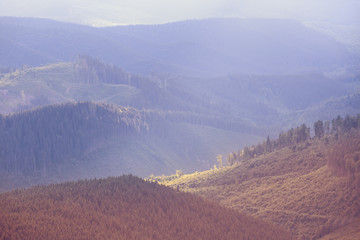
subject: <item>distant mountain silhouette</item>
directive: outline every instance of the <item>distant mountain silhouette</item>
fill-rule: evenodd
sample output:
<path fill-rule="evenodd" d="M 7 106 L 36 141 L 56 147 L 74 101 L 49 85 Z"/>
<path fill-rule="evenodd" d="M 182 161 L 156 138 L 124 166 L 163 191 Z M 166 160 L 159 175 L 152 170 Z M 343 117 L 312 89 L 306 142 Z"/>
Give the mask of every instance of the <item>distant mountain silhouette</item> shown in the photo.
<path fill-rule="evenodd" d="M 36 66 L 62 61 L 73 61 L 77 54 L 85 54 L 122 67 L 132 72 L 147 73 L 155 72 L 199 76 L 215 76 L 227 74 L 252 73 L 270 74 L 279 73 L 297 73 L 307 71 L 323 71 L 359 62 L 359 56 L 348 51 L 346 47 L 327 36 L 292 20 L 246 19 L 218 19 L 196 20 L 157 25 L 140 25 L 96 28 L 41 19 L 0 17 L 0 42 L 1 50 L 0 65 L 7 66 L 19 66 L 23 65 Z"/>

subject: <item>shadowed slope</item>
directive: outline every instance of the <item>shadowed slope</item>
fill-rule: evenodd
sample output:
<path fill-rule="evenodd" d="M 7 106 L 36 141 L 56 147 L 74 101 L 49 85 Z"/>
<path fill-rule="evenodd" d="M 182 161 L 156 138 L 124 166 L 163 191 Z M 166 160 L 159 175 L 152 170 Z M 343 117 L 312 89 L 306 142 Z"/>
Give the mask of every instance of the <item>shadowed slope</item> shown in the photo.
<path fill-rule="evenodd" d="M 178 169 L 188 172 L 198 169 L 206 169 L 212 164 L 205 160 L 210 160 L 220 149 L 227 151 L 236 146 L 234 139 L 238 142 L 254 137 L 250 135 L 230 131 L 229 127 L 234 126 L 219 119 L 193 114 L 188 114 L 180 112 L 165 112 L 153 110 L 139 110 L 129 107 L 124 107 L 103 103 L 79 102 L 77 103 L 57 104 L 9 115 L 0 115 L 0 192 L 20 187 L 89 178 L 115 176 L 129 173 L 144 177 L 154 174 L 169 174 Z"/>

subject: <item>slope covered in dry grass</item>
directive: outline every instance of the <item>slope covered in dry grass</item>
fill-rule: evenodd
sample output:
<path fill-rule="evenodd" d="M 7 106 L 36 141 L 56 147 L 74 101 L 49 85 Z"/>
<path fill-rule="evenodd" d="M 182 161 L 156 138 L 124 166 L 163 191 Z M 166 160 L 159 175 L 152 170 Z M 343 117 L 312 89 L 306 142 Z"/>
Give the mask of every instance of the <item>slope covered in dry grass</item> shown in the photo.
<path fill-rule="evenodd" d="M 128 239 L 250 239 L 289 239 L 289 234 L 282 230 L 267 223 L 204 200 L 197 196 L 188 193 L 184 193 L 152 182 L 147 182 L 139 178 L 131 176 L 124 176 L 105 179 L 73 182 L 55 185 L 35 187 L 25 190 L 21 190 L 0 194 L 0 239 Z"/>
<path fill-rule="evenodd" d="M 319 140 L 311 140 L 292 146 L 283 148 L 274 152 L 268 153 L 249 160 L 245 160 L 230 167 L 226 167 L 220 170 L 212 170 L 171 179 L 157 179 L 167 185 L 176 187 L 188 192 L 194 193 L 217 202 L 224 206 L 264 219 L 279 226 L 283 226 L 299 239 L 318 239 L 322 237 L 326 239 L 359 239 L 360 229 L 360 203 L 359 199 L 360 175 L 360 163 L 359 159 L 360 141 L 360 133 L 358 129 L 337 140 L 332 136 L 326 136 Z"/>

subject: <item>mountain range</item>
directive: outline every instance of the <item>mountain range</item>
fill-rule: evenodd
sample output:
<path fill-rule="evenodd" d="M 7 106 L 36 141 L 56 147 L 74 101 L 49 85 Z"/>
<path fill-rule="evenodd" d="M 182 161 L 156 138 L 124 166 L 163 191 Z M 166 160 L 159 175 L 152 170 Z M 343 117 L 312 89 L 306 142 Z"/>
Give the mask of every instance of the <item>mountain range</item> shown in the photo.
<path fill-rule="evenodd" d="M 99 28 L 36 18 L 0 17 L 0 239 L 323 239 L 359 239 L 360 198 L 360 54 L 357 43 L 351 36 L 336 37 L 337 33 L 312 25 L 284 19 L 213 19 L 193 20 L 157 25 L 134 25 Z"/>
<path fill-rule="evenodd" d="M 78 54 L 88 55 L 119 66 L 131 72 L 146 74 L 155 72 L 168 73 L 190 76 L 205 76 L 209 77 L 233 74 L 289 74 L 319 71 L 331 71 L 350 66 L 355 66 L 359 61 L 359 53 L 349 50 L 345 45 L 338 42 L 333 38 L 293 20 L 255 19 L 218 19 L 196 20 L 157 25 L 144 25 L 107 27 L 97 28 L 43 19 L 1 17 L 0 21 L 1 43 L 1 52 L 0 65 L 16 67 L 24 65 L 33 66 L 38 66 L 56 62 L 73 61 Z"/>
<path fill-rule="evenodd" d="M 359 53 L 331 37 L 293 20 L 247 19 L 216 19 L 196 20 L 158 25 L 121 26 L 97 28 L 43 19 L 27 18 L 0 17 L 0 87 L 1 139 L 5 143 L 2 152 L 2 163 L 16 161 L 17 171 L 2 165 L 2 191 L 23 186 L 83 178 L 100 177 L 130 173 L 143 177 L 172 173 L 176 170 L 182 170 L 187 173 L 208 169 L 216 162 L 216 156 L 257 142 L 269 136 L 274 138 L 282 131 L 305 124 L 309 125 L 313 134 L 312 124 L 319 119 L 328 120 L 338 115 L 355 115 L 360 111 L 359 60 Z M 100 119 L 105 116 L 118 116 L 119 108 L 123 114 L 129 111 L 125 121 L 136 123 L 140 118 L 140 129 L 136 134 L 120 131 L 126 137 L 120 138 L 114 133 L 119 133 L 118 122 L 103 126 Z M 56 165 L 41 168 L 33 162 L 45 160 Z M 41 142 L 31 140 L 38 138 L 39 132 L 44 132 L 43 139 L 48 139 L 47 147 Z M 62 126 L 59 122 L 63 123 L 65 131 L 42 131 Z M 62 144 L 72 138 L 77 144 Z M 30 166 L 23 166 L 21 161 L 30 161 Z M 23 148 L 18 143 L 27 140 Z"/>

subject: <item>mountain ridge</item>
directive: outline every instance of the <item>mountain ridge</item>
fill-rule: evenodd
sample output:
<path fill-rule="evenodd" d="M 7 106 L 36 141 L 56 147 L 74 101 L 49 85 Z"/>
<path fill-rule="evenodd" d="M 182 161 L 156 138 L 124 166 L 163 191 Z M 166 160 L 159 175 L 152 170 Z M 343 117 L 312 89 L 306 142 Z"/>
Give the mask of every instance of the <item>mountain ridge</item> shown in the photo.
<path fill-rule="evenodd" d="M 147 26 L 124 26 L 97 28 L 42 19 L 28 19 L 6 18 L 2 17 L 0 22 L 1 29 L 8 42 L 7 47 L 1 50 L 12 49 L 13 55 L 3 55 L 0 64 L 6 66 L 15 66 L 24 65 L 37 66 L 50 63 L 46 56 L 61 61 L 73 61 L 77 54 L 84 54 L 100 58 L 106 62 L 122 66 L 131 71 L 145 74 L 154 72 L 201 76 L 215 76 L 233 73 L 257 73 L 261 72 L 274 73 L 278 72 L 287 73 L 322 70 L 331 65 L 339 67 L 344 64 L 353 64 L 359 61 L 359 57 L 349 52 L 332 38 L 317 32 L 293 20 L 269 20 L 257 19 L 253 20 L 235 19 L 214 19 L 198 20 Z M 27 58 L 18 58 L 17 52 L 21 54 L 21 49 L 8 45 L 14 42 L 40 53 L 38 61 L 33 63 Z M 70 42 L 65 36 L 70 36 L 74 39 Z M 273 49 L 277 49 L 277 54 L 273 54 Z M 41 53 L 45 56 L 42 60 Z M 273 58 L 277 55 L 281 57 Z"/>
<path fill-rule="evenodd" d="M 185 77 L 162 74 L 141 75 L 132 73 L 112 64 L 108 64 L 87 56 L 78 56 L 74 62 L 60 63 L 40 67 L 19 69 L 15 71 L 0 75 L 0 101 L 4 104 L 0 106 L 1 113 L 10 113 L 38 106 L 69 101 L 92 101 L 105 102 L 125 106 L 130 106 L 140 109 L 153 109 L 193 113 L 224 118 L 237 122 L 249 127 L 262 128 L 265 117 L 268 124 L 272 125 L 269 131 L 280 126 L 298 121 L 297 124 L 308 123 L 321 119 L 330 118 L 334 115 L 357 114 L 357 97 L 359 87 L 357 82 L 339 78 L 335 78 L 319 73 L 313 73 L 296 75 L 231 75 L 213 78 L 203 78 Z M 259 113 L 267 113 L 264 117 Z M 352 101 L 346 101 L 350 97 Z"/>

